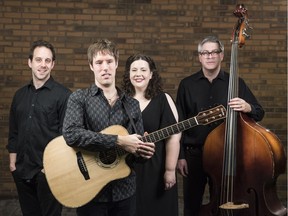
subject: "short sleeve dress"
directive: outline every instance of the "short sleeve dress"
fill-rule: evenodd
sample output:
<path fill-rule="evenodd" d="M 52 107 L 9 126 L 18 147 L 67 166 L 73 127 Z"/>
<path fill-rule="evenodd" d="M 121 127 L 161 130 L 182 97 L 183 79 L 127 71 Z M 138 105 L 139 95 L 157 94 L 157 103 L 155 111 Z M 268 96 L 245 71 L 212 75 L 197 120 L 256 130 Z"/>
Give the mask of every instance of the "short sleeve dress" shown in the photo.
<path fill-rule="evenodd" d="M 164 190 L 164 179 L 166 151 L 165 148 L 165 139 L 156 143 L 155 144 L 155 152 L 152 158 L 143 163 L 137 163 L 135 167 L 137 184 L 136 182 L 137 216 L 157 216 L 161 215 L 170 216 L 178 216 L 178 202 L 177 183 L 169 190 Z M 142 111 L 142 115 L 144 127 L 144 131 L 150 133 L 171 125 L 177 123 L 164 93 L 160 93 L 152 99 L 145 109 Z"/>

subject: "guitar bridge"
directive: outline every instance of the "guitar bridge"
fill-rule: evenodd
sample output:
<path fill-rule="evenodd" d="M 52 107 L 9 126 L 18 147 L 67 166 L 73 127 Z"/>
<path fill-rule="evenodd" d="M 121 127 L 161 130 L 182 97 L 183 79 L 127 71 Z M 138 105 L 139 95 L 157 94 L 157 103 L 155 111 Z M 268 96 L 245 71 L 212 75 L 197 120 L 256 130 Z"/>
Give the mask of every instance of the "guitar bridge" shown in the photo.
<path fill-rule="evenodd" d="M 89 180 L 90 178 L 87 167 L 84 160 L 81 152 L 79 151 L 76 153 L 77 157 L 77 162 L 79 169 L 83 176 L 85 180 Z"/>

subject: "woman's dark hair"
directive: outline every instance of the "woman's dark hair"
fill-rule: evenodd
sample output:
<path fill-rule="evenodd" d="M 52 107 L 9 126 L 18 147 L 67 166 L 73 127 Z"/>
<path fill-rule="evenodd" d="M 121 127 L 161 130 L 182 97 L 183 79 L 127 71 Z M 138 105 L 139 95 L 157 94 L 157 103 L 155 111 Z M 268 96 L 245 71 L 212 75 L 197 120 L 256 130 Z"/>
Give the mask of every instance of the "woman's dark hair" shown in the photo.
<path fill-rule="evenodd" d="M 143 60 L 147 62 L 152 73 L 152 77 L 149 82 L 149 83 L 145 92 L 145 97 L 146 99 L 150 99 L 152 98 L 161 92 L 162 92 L 162 81 L 155 64 L 154 60 L 150 57 L 146 55 L 142 54 L 136 54 L 129 57 L 126 62 L 125 68 L 122 85 L 123 90 L 130 96 L 134 96 L 135 94 L 135 89 L 130 80 L 130 68 L 132 63 L 137 60 Z"/>

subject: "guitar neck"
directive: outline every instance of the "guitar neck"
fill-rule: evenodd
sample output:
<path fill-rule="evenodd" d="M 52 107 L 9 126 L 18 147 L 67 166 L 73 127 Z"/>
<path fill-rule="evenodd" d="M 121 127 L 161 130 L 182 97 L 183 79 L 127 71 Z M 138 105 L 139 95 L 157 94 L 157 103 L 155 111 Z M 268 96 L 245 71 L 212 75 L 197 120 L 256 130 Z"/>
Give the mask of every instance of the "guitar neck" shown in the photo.
<path fill-rule="evenodd" d="M 191 128 L 195 126 L 199 125 L 196 118 L 197 117 L 193 117 L 188 119 L 172 125 L 159 130 L 151 133 L 142 137 L 141 140 L 144 142 L 157 142 L 159 141 L 167 138 L 174 134 L 176 134 Z"/>
<path fill-rule="evenodd" d="M 141 138 L 142 141 L 147 142 L 157 142 L 161 140 L 165 139 L 174 134 L 176 134 L 189 129 L 195 126 L 200 125 L 206 125 L 224 118 L 226 117 L 226 111 L 223 105 L 217 105 L 219 106 L 201 112 L 196 116 L 190 118 L 180 122 L 156 131 L 142 137 Z"/>

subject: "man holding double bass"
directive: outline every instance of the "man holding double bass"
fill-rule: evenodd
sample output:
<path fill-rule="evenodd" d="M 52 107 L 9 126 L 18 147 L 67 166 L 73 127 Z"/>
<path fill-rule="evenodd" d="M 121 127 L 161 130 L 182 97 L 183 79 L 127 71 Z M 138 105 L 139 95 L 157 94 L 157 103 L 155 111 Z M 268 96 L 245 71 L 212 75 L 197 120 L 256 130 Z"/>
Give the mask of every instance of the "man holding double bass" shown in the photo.
<path fill-rule="evenodd" d="M 243 112 L 256 121 L 261 121 L 264 116 L 264 110 L 255 97 L 249 88 L 241 78 L 239 78 L 239 97 L 233 98 L 227 104 L 227 100 L 229 80 L 229 74 L 221 69 L 221 65 L 224 55 L 224 47 L 217 37 L 212 36 L 208 36 L 201 41 L 198 45 L 198 57 L 202 67 L 200 71 L 185 78 L 181 81 L 178 90 L 176 103 L 179 108 L 181 119 L 186 119 L 197 114 L 201 111 L 210 107 L 221 104 L 226 107 L 227 105 L 232 109 L 239 112 Z M 198 126 L 183 132 L 182 136 L 180 153 L 178 163 L 178 171 L 183 176 L 184 210 L 184 216 L 195 216 L 199 215 L 200 208 L 202 204 L 203 195 L 208 178 L 203 169 L 203 163 L 202 159 L 204 142 L 207 136 L 219 124 Z"/>

